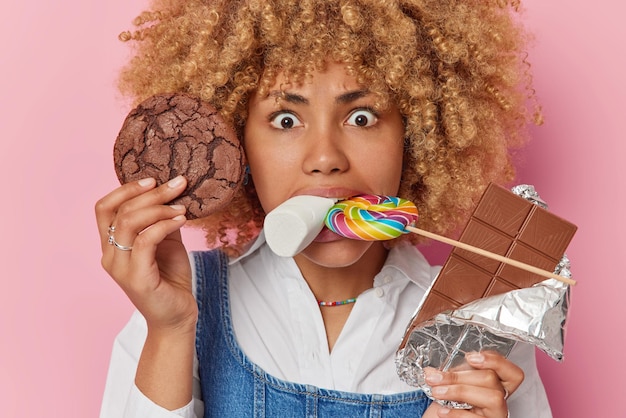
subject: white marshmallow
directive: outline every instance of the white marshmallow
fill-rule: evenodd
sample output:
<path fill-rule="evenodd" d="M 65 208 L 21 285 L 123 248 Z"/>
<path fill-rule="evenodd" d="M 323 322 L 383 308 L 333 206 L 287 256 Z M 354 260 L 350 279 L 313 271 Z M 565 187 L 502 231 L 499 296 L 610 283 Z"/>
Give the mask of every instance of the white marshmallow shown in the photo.
<path fill-rule="evenodd" d="M 324 224 L 324 219 L 331 207 L 335 204 L 337 200 L 318 196 L 300 195 L 287 200 L 266 215 L 264 223 L 264 232 L 266 241 L 275 254 L 285 257 L 291 257 L 299 253 L 311 243 L 323 228 Z"/>

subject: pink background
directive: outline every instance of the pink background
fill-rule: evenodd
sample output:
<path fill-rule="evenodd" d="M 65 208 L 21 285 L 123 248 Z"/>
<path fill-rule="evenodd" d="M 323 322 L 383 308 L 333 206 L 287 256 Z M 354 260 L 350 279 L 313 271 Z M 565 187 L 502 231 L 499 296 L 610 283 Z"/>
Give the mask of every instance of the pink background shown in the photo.
<path fill-rule="evenodd" d="M 0 415 L 27 417 L 50 416 L 97 417 L 112 340 L 131 314 L 132 306 L 99 266 L 99 246 L 93 214 L 93 202 L 117 185 L 112 166 L 112 145 L 128 109 L 114 89 L 114 75 L 129 51 L 115 38 L 141 9 L 144 1 L 113 0 L 96 2 L 66 0 L 61 7 L 55 2 L 36 0 L 32 2 L 4 2 L 0 29 L 1 90 L 0 111 L 0 177 L 2 181 L 1 230 L 0 352 Z M 575 287 L 564 363 L 560 364 L 539 353 L 540 366 L 556 417 L 588 417 L 615 416 L 626 392 L 621 376 L 625 370 L 620 353 L 624 348 L 623 325 L 618 329 L 617 320 L 624 316 L 622 269 L 625 253 L 620 236 L 626 236 L 623 187 L 626 138 L 619 124 L 625 121 L 623 106 L 626 95 L 624 49 L 626 30 L 621 18 L 626 9 L 619 1 L 527 0 L 524 19 L 538 37 L 529 57 L 535 72 L 536 87 L 546 115 L 546 125 L 533 130 L 535 138 L 528 150 L 519 181 L 534 184 L 554 212 L 580 226 L 568 251 L 579 286 Z M 190 233 L 191 248 L 201 247 L 197 234 Z"/>

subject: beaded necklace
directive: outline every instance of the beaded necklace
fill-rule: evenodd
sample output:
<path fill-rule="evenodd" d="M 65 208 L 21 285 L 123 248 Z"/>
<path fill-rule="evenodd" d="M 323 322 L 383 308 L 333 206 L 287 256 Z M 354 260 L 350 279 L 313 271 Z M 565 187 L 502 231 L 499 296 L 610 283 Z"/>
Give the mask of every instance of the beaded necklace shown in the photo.
<path fill-rule="evenodd" d="M 345 300 L 339 301 L 328 302 L 319 300 L 317 301 L 319 306 L 321 307 L 326 306 L 338 306 L 348 304 L 355 303 L 357 298 L 356 297 L 354 298 L 350 298 Z"/>

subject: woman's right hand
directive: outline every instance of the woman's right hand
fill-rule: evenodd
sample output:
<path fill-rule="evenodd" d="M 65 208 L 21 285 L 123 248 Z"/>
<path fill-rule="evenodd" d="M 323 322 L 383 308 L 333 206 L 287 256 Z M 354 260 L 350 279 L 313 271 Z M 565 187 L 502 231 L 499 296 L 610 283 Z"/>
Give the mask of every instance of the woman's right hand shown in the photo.
<path fill-rule="evenodd" d="M 102 265 L 111 277 L 115 280 L 146 319 L 149 330 L 165 332 L 194 330 L 197 318 L 197 307 L 192 292 L 190 262 L 181 238 L 180 229 L 186 222 L 184 206 L 166 205 L 185 190 L 186 180 L 180 176 L 158 187 L 154 179 L 150 178 L 128 183 L 116 189 L 98 201 L 95 209 L 102 250 Z M 125 251 L 109 241 L 110 234 L 120 246 L 133 248 Z M 113 233 L 109 227 L 114 227 Z"/>

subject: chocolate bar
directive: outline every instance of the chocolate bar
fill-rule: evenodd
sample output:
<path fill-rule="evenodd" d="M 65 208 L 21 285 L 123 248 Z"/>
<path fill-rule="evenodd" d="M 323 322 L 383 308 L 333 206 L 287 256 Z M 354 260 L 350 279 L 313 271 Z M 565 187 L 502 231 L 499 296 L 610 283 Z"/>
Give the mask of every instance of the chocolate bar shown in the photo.
<path fill-rule="evenodd" d="M 459 241 L 551 272 L 555 269 L 576 231 L 577 227 L 569 222 L 495 184 L 490 184 L 483 195 L 461 235 Z M 492 259 L 455 247 L 450 254 L 424 301 L 412 320 L 406 335 L 416 326 L 442 312 L 455 309 L 477 299 L 531 286 L 544 280 L 544 277 Z"/>

